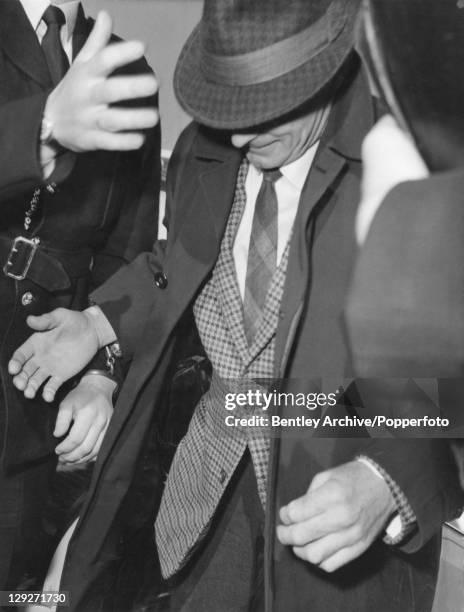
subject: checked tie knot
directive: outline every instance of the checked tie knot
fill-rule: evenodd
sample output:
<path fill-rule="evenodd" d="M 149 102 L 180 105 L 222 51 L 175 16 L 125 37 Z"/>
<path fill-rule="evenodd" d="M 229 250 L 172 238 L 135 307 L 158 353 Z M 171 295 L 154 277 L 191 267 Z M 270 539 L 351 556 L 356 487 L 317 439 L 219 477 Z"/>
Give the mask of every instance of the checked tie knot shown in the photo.
<path fill-rule="evenodd" d="M 282 174 L 279 169 L 275 169 L 273 170 L 264 170 L 263 173 L 263 180 L 270 183 L 274 183 L 282 177 Z"/>

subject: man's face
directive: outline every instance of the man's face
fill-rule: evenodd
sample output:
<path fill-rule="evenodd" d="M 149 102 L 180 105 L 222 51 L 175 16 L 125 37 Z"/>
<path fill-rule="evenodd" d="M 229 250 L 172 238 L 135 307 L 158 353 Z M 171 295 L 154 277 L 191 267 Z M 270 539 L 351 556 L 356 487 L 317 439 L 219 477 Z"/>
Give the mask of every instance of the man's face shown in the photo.
<path fill-rule="evenodd" d="M 250 163 L 259 169 L 264 170 L 282 167 L 301 157 L 314 141 L 314 130 L 321 111 L 317 109 L 281 124 L 277 123 L 265 131 L 234 133 L 231 138 L 232 145 L 237 148 L 245 148 L 247 157 Z"/>

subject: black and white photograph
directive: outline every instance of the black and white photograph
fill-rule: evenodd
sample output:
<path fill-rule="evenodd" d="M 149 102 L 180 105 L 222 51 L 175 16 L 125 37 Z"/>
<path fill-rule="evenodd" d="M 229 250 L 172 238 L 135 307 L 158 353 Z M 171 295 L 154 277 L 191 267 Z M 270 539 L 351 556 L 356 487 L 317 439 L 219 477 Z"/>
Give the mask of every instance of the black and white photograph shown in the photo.
<path fill-rule="evenodd" d="M 464 0 L 0 0 L 0 611 L 35 612 L 464 612 Z"/>

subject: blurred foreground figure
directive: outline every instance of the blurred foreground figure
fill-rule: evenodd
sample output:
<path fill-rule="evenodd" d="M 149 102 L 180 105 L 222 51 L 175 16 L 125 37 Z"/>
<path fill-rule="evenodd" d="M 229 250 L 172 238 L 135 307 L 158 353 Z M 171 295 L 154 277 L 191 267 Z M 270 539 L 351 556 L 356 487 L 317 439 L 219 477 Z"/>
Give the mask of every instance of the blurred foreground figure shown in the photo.
<path fill-rule="evenodd" d="M 363 200 L 357 217 L 357 237 L 363 245 L 355 272 L 347 310 L 347 324 L 352 344 L 355 372 L 361 376 L 379 378 L 376 392 L 389 394 L 379 381 L 396 377 L 439 378 L 440 408 L 451 421 L 448 436 L 460 436 L 463 431 L 464 405 L 464 226 L 464 81 L 461 76 L 464 65 L 464 3 L 456 0 L 368 0 L 364 3 L 362 43 L 364 57 L 376 86 L 393 115 L 385 118 L 370 132 L 364 144 Z M 464 484 L 464 472 L 461 465 L 461 478 Z"/>

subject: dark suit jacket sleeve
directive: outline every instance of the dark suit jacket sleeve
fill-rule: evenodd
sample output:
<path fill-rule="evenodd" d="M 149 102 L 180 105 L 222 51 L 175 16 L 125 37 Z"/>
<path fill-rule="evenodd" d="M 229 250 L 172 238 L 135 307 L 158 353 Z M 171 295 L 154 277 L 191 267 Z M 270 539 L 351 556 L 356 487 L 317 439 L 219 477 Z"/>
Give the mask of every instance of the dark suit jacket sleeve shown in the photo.
<path fill-rule="evenodd" d="M 141 253 L 150 250 L 157 236 L 161 166 L 160 157 L 160 129 L 158 125 L 155 129 L 149 131 L 144 147 L 139 151 L 121 155 L 114 195 L 118 200 L 116 208 L 119 212 L 114 224 L 108 231 L 105 244 L 97 251 L 92 273 L 92 289 L 96 288 L 108 279 L 122 266 L 130 262 Z"/>
<path fill-rule="evenodd" d="M 0 201 L 10 198 L 33 189 L 43 181 L 42 172 L 39 157 L 39 138 L 43 111 L 47 98 L 48 93 L 42 93 L 0 105 L 0 132 L 1 136 L 0 157 Z"/>

